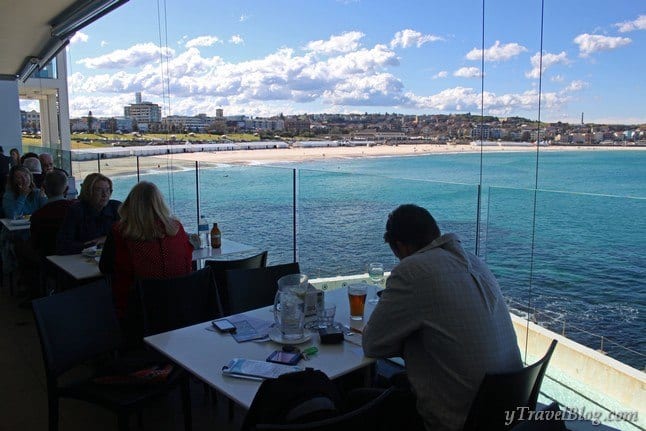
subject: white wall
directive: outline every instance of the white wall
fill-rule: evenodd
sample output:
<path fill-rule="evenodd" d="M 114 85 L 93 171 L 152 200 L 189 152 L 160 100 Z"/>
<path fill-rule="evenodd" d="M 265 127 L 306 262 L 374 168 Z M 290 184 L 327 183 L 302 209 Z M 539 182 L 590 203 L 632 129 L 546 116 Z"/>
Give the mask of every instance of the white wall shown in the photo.
<path fill-rule="evenodd" d="M 18 148 L 22 154 L 22 142 L 21 129 L 20 112 L 17 81 L 10 81 L 0 80 L 0 145 L 3 146 L 5 155 L 8 155 L 11 148 Z"/>

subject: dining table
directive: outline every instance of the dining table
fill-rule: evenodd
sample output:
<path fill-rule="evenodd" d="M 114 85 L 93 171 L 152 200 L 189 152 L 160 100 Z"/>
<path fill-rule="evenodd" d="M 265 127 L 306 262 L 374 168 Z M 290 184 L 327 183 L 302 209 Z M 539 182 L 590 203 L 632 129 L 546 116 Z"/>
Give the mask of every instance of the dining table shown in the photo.
<path fill-rule="evenodd" d="M 227 366 L 232 359 L 238 358 L 265 361 L 275 350 L 281 350 L 283 345 L 275 337 L 254 341 L 237 342 L 232 334 L 217 332 L 210 321 L 150 336 L 144 338 L 145 343 L 161 353 L 169 359 L 231 400 L 245 410 L 249 408 L 261 382 L 223 374 L 223 367 Z M 366 302 L 363 320 L 351 320 L 349 316 L 349 305 L 347 289 L 341 288 L 324 292 L 325 304 L 336 304 L 335 323 L 343 328 L 343 341 L 337 344 L 321 344 L 318 332 L 306 330 L 306 335 L 298 346 L 302 350 L 314 346 L 319 350 L 307 360 L 301 360 L 298 365 L 303 368 L 309 367 L 323 371 L 330 379 L 336 379 L 357 370 L 364 370 L 366 381 L 370 377 L 375 360 L 364 356 L 361 344 L 361 332 L 375 305 Z M 268 306 L 227 317 L 231 322 L 238 322 L 242 319 L 256 323 L 262 321 L 270 325 L 274 322 L 273 306 Z"/>
<path fill-rule="evenodd" d="M 85 282 L 94 280 L 103 276 L 98 266 L 99 257 L 91 253 L 80 254 L 64 255 L 51 255 L 46 257 L 46 259 L 75 283 L 80 284 Z M 254 250 L 255 247 L 224 238 L 223 237 L 221 247 L 217 249 L 212 248 L 198 249 L 193 250 L 192 259 L 198 263 L 208 259 L 216 258 L 230 254 L 244 252 Z"/>

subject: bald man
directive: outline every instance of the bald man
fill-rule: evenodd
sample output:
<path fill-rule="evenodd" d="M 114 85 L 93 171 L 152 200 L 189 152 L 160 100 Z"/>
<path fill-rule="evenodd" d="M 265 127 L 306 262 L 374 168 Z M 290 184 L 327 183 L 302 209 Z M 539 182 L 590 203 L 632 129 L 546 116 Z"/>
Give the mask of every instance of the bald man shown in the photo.
<path fill-rule="evenodd" d="M 43 153 L 39 155 L 43 177 L 44 176 L 48 173 L 53 171 L 54 169 L 54 164 L 53 159 L 51 155 L 47 153 Z"/>

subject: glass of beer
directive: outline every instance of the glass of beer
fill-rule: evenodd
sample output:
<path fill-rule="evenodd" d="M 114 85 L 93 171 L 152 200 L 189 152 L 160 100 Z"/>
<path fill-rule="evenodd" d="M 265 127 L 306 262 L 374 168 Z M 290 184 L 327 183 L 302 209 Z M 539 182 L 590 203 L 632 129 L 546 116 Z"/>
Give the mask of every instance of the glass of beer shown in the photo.
<path fill-rule="evenodd" d="M 350 310 L 350 318 L 353 320 L 362 320 L 364 313 L 364 309 L 367 293 L 367 284 L 352 284 L 348 286 L 348 291 Z"/>

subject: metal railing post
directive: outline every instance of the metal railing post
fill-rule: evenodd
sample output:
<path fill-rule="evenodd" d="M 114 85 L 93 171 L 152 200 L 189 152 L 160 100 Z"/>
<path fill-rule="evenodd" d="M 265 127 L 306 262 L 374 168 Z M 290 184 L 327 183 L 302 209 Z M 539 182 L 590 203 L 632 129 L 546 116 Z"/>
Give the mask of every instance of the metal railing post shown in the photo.
<path fill-rule="evenodd" d="M 297 262 L 297 208 L 296 210 L 297 201 L 296 192 L 297 172 L 296 168 L 293 168 L 293 210 L 293 262 Z"/>
<path fill-rule="evenodd" d="M 200 205 L 199 184 L 199 161 L 195 160 L 195 172 L 196 196 L 197 216 L 197 220 L 196 220 L 199 227 L 200 217 Z"/>
<path fill-rule="evenodd" d="M 141 182 L 140 181 L 140 159 L 139 161 L 140 156 L 138 154 L 136 157 L 137 175 L 137 183 Z"/>
<path fill-rule="evenodd" d="M 101 155 L 99 152 L 97 155 L 97 165 L 98 173 L 101 173 L 101 169 L 100 164 Z"/>

